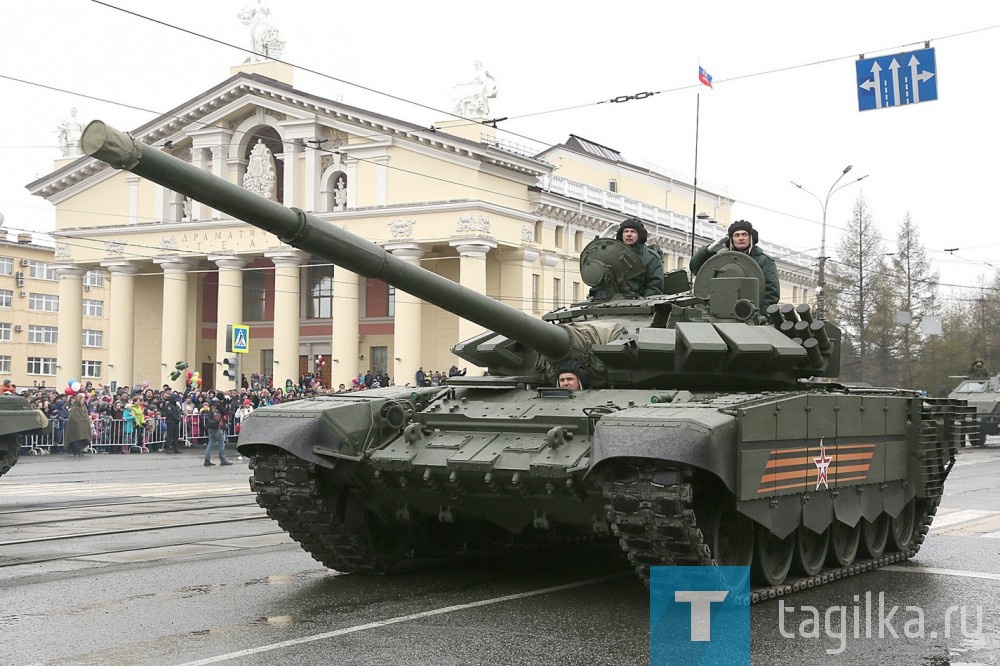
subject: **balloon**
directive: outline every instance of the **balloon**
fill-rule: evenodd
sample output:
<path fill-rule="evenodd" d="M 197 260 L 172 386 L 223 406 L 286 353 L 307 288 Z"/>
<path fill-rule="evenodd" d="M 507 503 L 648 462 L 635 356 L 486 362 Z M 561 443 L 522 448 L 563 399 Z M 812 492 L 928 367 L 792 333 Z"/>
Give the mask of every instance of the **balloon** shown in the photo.
<path fill-rule="evenodd" d="M 197 387 L 200 388 L 201 388 L 202 384 L 202 382 L 201 378 L 198 378 L 197 381 Z"/>
<path fill-rule="evenodd" d="M 72 378 L 68 380 L 67 385 L 70 386 L 75 383 L 78 383 L 78 380 L 74 378 Z"/>
<path fill-rule="evenodd" d="M 71 387 L 67 386 L 64 390 L 65 394 L 69 396 L 73 395 L 74 393 L 73 389 Z"/>
<path fill-rule="evenodd" d="M 71 382 L 70 387 L 74 393 L 79 392 L 81 388 L 81 383 L 75 380 Z"/>
<path fill-rule="evenodd" d="M 186 375 L 187 379 L 189 379 L 193 376 L 193 372 L 189 370 L 187 370 Z"/>

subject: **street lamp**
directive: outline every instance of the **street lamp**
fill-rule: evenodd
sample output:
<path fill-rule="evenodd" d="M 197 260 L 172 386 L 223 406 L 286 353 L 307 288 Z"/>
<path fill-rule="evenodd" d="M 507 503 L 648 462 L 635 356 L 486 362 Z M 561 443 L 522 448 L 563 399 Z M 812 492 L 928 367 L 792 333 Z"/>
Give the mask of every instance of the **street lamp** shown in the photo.
<path fill-rule="evenodd" d="M 821 204 L 822 218 L 821 245 L 820 249 L 817 306 L 816 318 L 825 319 L 825 288 L 826 284 L 825 271 L 826 254 L 825 249 L 827 207 L 833 193 L 867 178 L 868 174 L 861 176 L 850 182 L 837 186 L 841 179 L 852 169 L 852 165 L 847 165 L 830 187 L 825 199 L 821 199 L 818 195 L 804 188 L 801 184 L 791 181 L 794 186 L 814 197 Z"/>

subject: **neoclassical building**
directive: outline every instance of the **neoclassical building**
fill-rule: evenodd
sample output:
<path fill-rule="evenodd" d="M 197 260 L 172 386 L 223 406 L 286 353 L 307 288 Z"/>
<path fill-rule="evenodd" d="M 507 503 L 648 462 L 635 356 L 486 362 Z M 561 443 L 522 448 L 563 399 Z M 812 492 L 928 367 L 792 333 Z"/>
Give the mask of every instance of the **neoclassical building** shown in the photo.
<path fill-rule="evenodd" d="M 382 246 L 392 254 L 533 315 L 587 297 L 576 259 L 586 243 L 630 215 L 645 219 L 652 241 L 663 248 L 667 269 L 686 266 L 690 253 L 694 190 L 689 183 L 626 162 L 618 152 L 577 136 L 536 155 L 498 140 L 493 129 L 478 122 L 454 119 L 425 127 L 309 94 L 293 87 L 291 67 L 266 60 L 235 67 L 229 79 L 131 132 L 141 141 L 284 205 L 298 207 Z M 332 266 L 327 260 L 286 246 L 278 238 L 126 172 L 118 172 L 87 156 L 61 160 L 55 171 L 27 186 L 56 207 L 59 374 L 48 383 L 58 385 L 84 363 L 79 341 L 84 331 L 84 276 L 100 269 L 107 277 L 101 382 L 173 384 L 168 374 L 181 359 L 200 372 L 205 386 L 231 386 L 222 374 L 227 324 L 250 326 L 249 352 L 242 357 L 242 372 L 273 375 L 276 385 L 317 370 L 334 386 L 368 370 L 383 369 L 399 383 L 412 382 L 417 368 L 446 371 L 456 361 L 448 349 L 482 330 L 474 324 L 380 282 Z M 815 280 L 809 259 L 773 245 L 765 246 L 779 264 L 784 301 L 808 302 Z M 697 192 L 696 244 L 719 237 L 730 220 L 733 201 L 717 193 Z"/>

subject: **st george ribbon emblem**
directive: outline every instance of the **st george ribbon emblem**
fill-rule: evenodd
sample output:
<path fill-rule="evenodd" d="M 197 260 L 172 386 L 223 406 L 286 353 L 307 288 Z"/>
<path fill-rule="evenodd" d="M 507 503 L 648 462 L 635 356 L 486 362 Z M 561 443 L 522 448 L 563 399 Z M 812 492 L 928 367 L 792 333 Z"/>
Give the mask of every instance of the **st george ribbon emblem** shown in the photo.
<path fill-rule="evenodd" d="M 819 455 L 813 459 L 818 471 L 817 483 L 815 489 L 818 491 L 821 485 L 828 489 L 828 468 L 833 459 L 826 454 L 822 438 L 820 442 L 821 447 Z"/>

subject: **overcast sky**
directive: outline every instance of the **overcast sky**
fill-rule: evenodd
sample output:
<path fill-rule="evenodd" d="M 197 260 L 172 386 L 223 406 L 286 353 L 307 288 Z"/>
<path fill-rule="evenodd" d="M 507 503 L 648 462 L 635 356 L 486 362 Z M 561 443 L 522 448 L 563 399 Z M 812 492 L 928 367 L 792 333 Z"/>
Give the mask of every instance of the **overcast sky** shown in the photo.
<path fill-rule="evenodd" d="M 1000 265 L 995 187 L 1000 178 L 996 53 L 1000 47 L 1000 1 L 738 2 L 733 1 L 584 3 L 511 0 L 502 3 L 432 2 L 317 3 L 305 0 L 264 0 L 286 46 L 282 59 L 327 76 L 297 71 L 295 85 L 302 90 L 426 126 L 448 118 L 450 86 L 472 79 L 474 61 L 481 60 L 497 81 L 499 93 L 490 110 L 513 143 L 559 144 L 570 132 L 621 151 L 626 159 L 688 180 L 693 176 L 696 95 L 700 94 L 699 183 L 736 199 L 735 218 L 751 219 L 762 238 L 818 255 L 821 211 L 818 201 L 789 184 L 792 179 L 822 197 L 847 164 L 854 167 L 842 183 L 867 174 L 868 178 L 833 195 L 827 214 L 827 254 L 833 256 L 857 195 L 863 194 L 891 253 L 899 222 L 910 213 L 945 284 L 972 286 Z M 168 3 L 114 0 L 108 4 L 163 22 L 158 23 L 88 0 L 40 0 L 3 5 L 4 36 L 0 45 L 0 111 L 0 208 L 9 229 L 52 230 L 52 206 L 27 194 L 24 185 L 50 171 L 58 152 L 55 128 L 74 106 L 83 121 L 99 118 L 123 129 L 136 127 L 223 80 L 248 54 L 206 38 L 249 48 L 249 31 L 235 16 L 248 2 L 237 0 L 174 0 Z M 922 49 L 927 40 L 936 52 L 937 101 L 859 113 L 855 65 L 858 56 L 874 57 Z M 598 102 L 641 92 L 659 92 L 646 99 L 615 104 Z M 714 90 L 697 83 L 699 63 L 714 77 Z M 419 104 L 411 104 L 360 89 L 353 83 Z"/>

